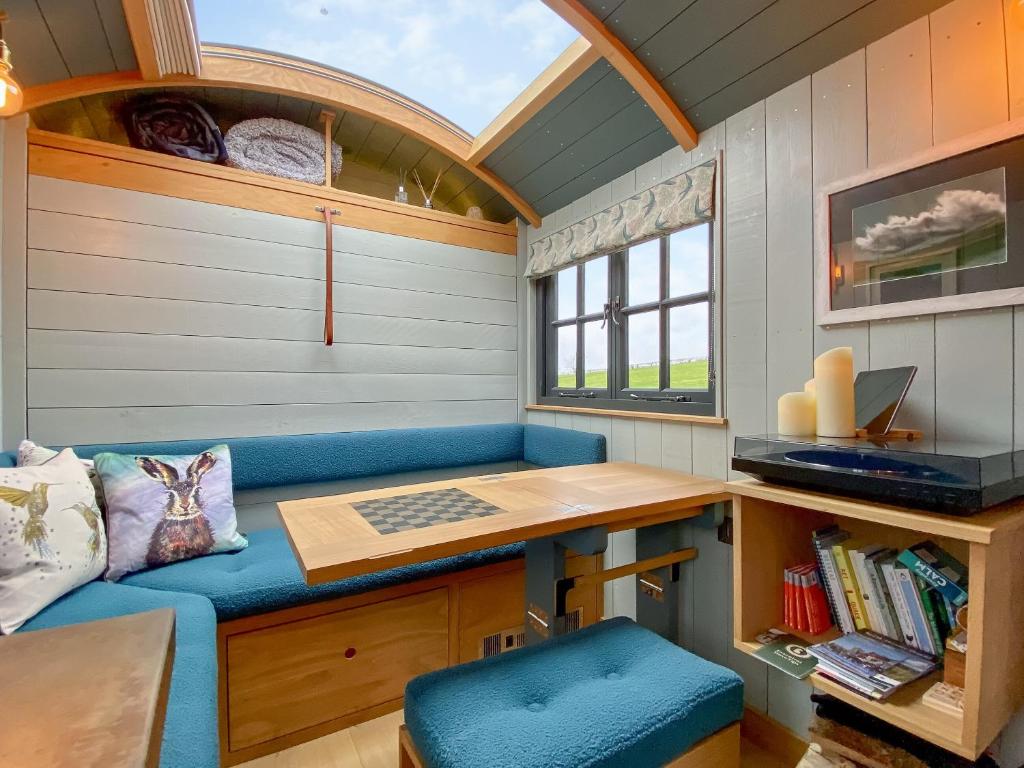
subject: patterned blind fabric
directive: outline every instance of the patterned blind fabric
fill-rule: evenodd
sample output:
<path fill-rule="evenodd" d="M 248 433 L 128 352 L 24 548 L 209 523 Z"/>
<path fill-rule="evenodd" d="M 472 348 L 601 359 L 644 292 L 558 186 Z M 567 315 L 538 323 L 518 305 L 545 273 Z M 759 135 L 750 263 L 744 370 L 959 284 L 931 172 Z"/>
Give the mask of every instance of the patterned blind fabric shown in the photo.
<path fill-rule="evenodd" d="M 714 196 L 716 160 L 710 160 L 632 197 L 532 244 L 525 278 L 540 278 L 571 264 L 581 262 L 622 249 L 631 244 L 714 219 Z"/>

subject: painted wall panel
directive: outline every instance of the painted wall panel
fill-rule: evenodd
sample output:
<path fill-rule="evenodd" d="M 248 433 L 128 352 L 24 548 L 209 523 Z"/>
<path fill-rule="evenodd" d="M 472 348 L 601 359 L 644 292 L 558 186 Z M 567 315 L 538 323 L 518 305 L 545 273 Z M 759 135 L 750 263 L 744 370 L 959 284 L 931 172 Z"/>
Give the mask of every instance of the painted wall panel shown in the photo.
<path fill-rule="evenodd" d="M 515 418 L 519 393 L 517 269 L 514 257 L 336 226 L 335 235 L 336 346 L 323 346 L 323 227 L 313 222 L 57 180 L 29 177 L 27 287 L 20 292 L 26 307 L 19 319 L 27 342 L 27 364 L 20 376 L 27 384 L 27 433 L 40 442 L 73 443 L 299 433 L 507 421 Z"/>

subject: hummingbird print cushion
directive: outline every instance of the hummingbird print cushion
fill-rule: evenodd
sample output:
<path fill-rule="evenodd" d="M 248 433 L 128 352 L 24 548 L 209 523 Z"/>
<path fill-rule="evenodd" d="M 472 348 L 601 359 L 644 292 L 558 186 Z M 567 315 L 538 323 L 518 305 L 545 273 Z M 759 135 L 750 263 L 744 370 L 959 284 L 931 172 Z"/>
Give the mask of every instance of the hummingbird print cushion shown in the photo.
<path fill-rule="evenodd" d="M 41 610 L 64 594 L 100 576 L 106 567 L 107 542 L 102 517 L 96 504 L 95 493 L 85 468 L 71 449 L 66 449 L 39 466 L 0 469 L 0 634 L 10 634 Z"/>
<path fill-rule="evenodd" d="M 230 451 L 226 445 L 217 445 L 197 455 L 167 455 L 145 456 L 101 452 L 93 458 L 102 482 L 109 533 L 108 567 L 104 577 L 113 582 L 125 574 L 209 554 L 238 550 L 247 547 L 247 540 L 238 533 L 233 495 Z"/>

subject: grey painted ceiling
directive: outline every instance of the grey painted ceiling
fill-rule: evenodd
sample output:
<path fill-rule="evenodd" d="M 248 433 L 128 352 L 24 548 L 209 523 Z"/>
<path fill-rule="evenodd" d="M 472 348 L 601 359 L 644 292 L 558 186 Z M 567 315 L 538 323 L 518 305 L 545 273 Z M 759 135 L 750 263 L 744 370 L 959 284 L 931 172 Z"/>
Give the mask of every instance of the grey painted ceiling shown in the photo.
<path fill-rule="evenodd" d="M 138 69 L 125 18 L 121 0 L 5 0 L 0 6 L 9 13 L 9 21 L 5 27 L 5 38 L 12 50 L 15 75 L 25 88 L 74 77 Z"/>
<path fill-rule="evenodd" d="M 434 199 L 434 208 L 462 214 L 472 205 L 480 205 L 489 221 L 509 221 L 517 215 L 511 205 L 469 171 L 424 143 L 396 129 L 352 112 L 342 112 L 336 116 L 334 138 L 343 148 L 344 162 L 335 186 L 340 188 L 386 198 L 393 198 L 400 170 L 417 170 L 428 191 L 439 171 L 444 175 Z M 33 110 L 32 118 L 37 128 L 124 145 L 128 140 L 119 115 L 126 100 L 139 93 L 171 92 L 191 97 L 203 104 L 225 132 L 240 120 L 255 117 L 278 117 L 322 131 L 319 119 L 322 106 L 312 101 L 266 93 L 226 88 L 177 88 L 170 89 L 148 89 L 144 91 L 108 93 L 66 101 Z M 419 204 L 421 200 L 411 176 L 406 180 L 411 202 Z"/>
<path fill-rule="evenodd" d="M 655 75 L 700 131 L 945 4 L 949 0 L 583 0 Z M 542 216 L 556 210 L 670 148 L 674 142 L 650 110 L 617 73 L 604 61 L 596 64 L 484 161 L 514 187 Z"/>

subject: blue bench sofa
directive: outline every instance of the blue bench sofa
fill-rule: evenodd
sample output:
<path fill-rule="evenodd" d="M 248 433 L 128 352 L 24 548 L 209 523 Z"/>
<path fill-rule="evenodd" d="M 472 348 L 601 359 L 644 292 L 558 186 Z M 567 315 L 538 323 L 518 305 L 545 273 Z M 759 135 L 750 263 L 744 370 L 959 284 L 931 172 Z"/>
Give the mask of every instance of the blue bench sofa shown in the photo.
<path fill-rule="evenodd" d="M 24 632 L 167 607 L 176 609 L 176 652 L 161 754 L 162 768 L 208 768 L 219 765 L 217 624 L 318 602 L 353 596 L 516 558 L 522 554 L 522 544 L 500 547 L 414 566 L 393 569 L 314 587 L 306 586 L 282 530 L 270 529 L 249 533 L 250 546 L 241 552 L 209 556 L 131 575 L 117 583 L 91 582 L 56 601 L 22 627 Z M 76 446 L 76 454 L 85 459 L 106 451 L 140 454 L 194 454 L 216 443 L 226 443 L 232 451 L 233 480 L 236 491 L 379 477 L 383 485 L 392 474 L 511 462 L 547 467 L 604 462 L 605 445 L 603 436 L 537 425 L 498 424 L 492 425 L 232 439 Z M 0 453 L 0 466 L 15 466 L 15 453 Z"/>

